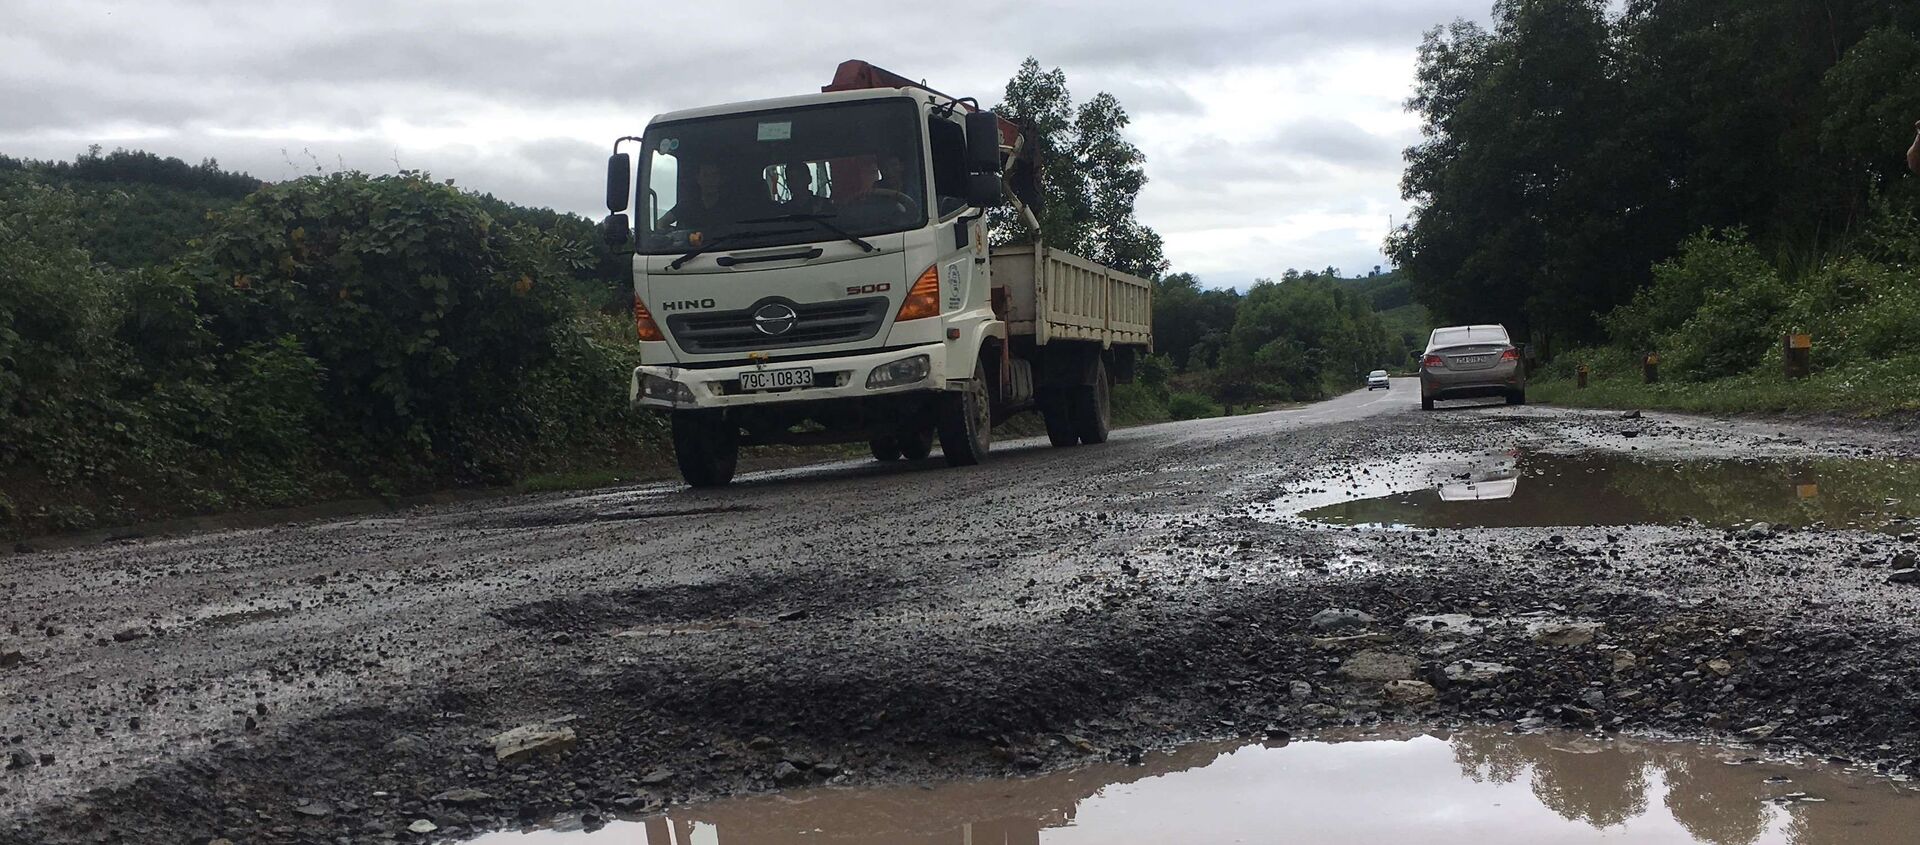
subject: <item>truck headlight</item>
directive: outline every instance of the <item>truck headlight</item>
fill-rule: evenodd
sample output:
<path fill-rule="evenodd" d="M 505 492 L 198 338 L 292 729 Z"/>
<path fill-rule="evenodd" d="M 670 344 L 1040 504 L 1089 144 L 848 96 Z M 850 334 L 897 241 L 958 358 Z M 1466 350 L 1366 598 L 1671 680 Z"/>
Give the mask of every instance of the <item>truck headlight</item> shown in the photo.
<path fill-rule="evenodd" d="M 903 359 L 875 368 L 869 375 L 866 385 L 868 389 L 876 389 L 912 383 L 924 380 L 930 372 L 930 357 L 924 354 Z"/>
<path fill-rule="evenodd" d="M 642 377 L 642 394 L 644 398 L 659 400 L 679 404 L 692 404 L 694 399 L 690 388 L 683 383 L 674 380 L 648 374 Z"/>

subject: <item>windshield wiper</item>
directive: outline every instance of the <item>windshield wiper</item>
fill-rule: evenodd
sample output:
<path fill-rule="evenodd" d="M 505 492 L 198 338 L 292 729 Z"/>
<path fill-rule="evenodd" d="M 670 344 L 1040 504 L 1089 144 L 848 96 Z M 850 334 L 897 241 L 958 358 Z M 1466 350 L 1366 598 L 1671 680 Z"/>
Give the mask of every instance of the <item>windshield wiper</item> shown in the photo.
<path fill-rule="evenodd" d="M 826 230 L 861 247 L 863 251 L 868 253 L 878 250 L 875 246 L 828 221 L 833 215 L 806 213 L 794 213 L 776 216 L 735 221 L 738 224 L 777 222 L 792 222 L 801 221 L 814 223 Z"/>
<path fill-rule="evenodd" d="M 748 236 L 795 234 L 805 230 L 790 229 L 758 231 L 733 232 L 706 238 L 701 245 L 670 262 L 667 269 L 676 270 L 692 259 L 724 244 Z M 757 221 L 737 221 L 737 223 L 755 222 Z"/>

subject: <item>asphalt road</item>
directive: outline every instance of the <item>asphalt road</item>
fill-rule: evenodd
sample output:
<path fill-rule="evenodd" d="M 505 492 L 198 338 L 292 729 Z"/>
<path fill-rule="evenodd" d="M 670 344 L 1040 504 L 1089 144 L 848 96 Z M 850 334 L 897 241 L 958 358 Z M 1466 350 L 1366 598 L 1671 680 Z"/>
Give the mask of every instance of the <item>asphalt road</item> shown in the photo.
<path fill-rule="evenodd" d="M 1779 553 L 1823 565 L 1792 577 L 1697 577 L 1721 531 L 1665 528 L 1361 533 L 1273 518 L 1262 509 L 1293 491 L 1353 486 L 1438 450 L 1508 446 L 1784 457 L 1911 454 L 1908 437 L 1874 429 L 1588 414 L 1464 401 L 1423 415 L 1409 379 L 1386 392 L 1361 391 L 1295 410 L 1121 430 L 1103 446 L 1051 449 L 1041 439 L 998 444 L 983 466 L 856 461 L 745 475 L 725 490 L 694 491 L 666 483 L 495 500 L 261 529 L 150 538 L 0 558 L 0 653 L 19 651 L 20 663 L 0 670 L 0 750 L 14 764 L 0 775 L 8 841 L 414 841 L 405 824 L 424 815 L 454 836 L 559 812 L 608 812 L 772 786 L 774 761 L 828 762 L 809 776 L 884 782 L 1124 756 L 1145 745 L 1278 723 L 1302 728 L 1383 717 L 1377 687 L 1342 687 L 1338 655 L 1310 644 L 1304 619 L 1331 604 L 1368 608 L 1384 619 L 1421 612 L 1556 612 L 1601 621 L 1622 636 L 1686 618 L 1719 633 L 1792 611 L 1807 630 L 1854 629 L 1904 644 L 1920 601 L 1845 561 L 1900 551 L 1899 540 L 1839 531 L 1753 539 L 1755 560 Z M 1451 690 L 1401 718 L 1501 720 L 1579 698 L 1561 653 L 1486 642 L 1540 681 L 1497 693 Z M 1618 728 L 1732 730 L 1781 699 L 1706 688 L 1704 704 L 1657 685 L 1658 707 L 1619 706 Z M 577 746 L 514 766 L 496 761 L 488 738 L 510 727 L 547 721 L 576 732 Z M 1855 735 L 1909 753 L 1911 735 L 1821 697 Z M 1571 567 L 1563 547 L 1585 543 L 1618 564 Z M 488 797 L 457 808 L 429 797 L 456 786 L 482 789 Z M 1808 748 L 1847 746 L 1836 730 L 1804 732 Z M 1872 688 L 1882 701 L 1910 683 L 1882 675 Z M 1742 656 L 1759 654 L 1761 639 L 1743 632 Z M 1424 675 L 1442 656 L 1417 653 Z"/>

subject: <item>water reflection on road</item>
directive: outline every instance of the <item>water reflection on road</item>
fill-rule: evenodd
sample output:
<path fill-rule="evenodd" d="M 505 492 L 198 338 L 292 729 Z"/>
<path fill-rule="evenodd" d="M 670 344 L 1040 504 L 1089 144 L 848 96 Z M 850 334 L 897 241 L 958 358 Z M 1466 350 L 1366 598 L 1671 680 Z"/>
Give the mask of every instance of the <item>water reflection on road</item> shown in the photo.
<path fill-rule="evenodd" d="M 1275 503 L 1280 513 L 1325 523 L 1416 528 L 1491 528 L 1698 523 L 1719 528 L 1743 527 L 1758 521 L 1784 526 L 1856 527 L 1871 530 L 1909 530 L 1920 513 L 1920 462 L 1909 460 L 1826 459 L 1795 461 L 1739 459 L 1659 459 L 1615 453 L 1548 454 L 1516 449 L 1461 456 L 1438 456 L 1426 462 L 1426 473 L 1397 474 L 1384 467 L 1363 467 L 1345 477 L 1315 482 L 1315 490 Z"/>
<path fill-rule="evenodd" d="M 800 845 L 994 845 L 1255 842 L 1584 843 L 1588 842 L 1695 843 L 1726 845 L 1913 842 L 1920 827 L 1920 801 L 1902 784 L 1851 776 L 1834 768 L 1753 761 L 1735 750 L 1680 743 L 1599 739 L 1567 734 L 1511 734 L 1488 729 L 1446 734 L 1409 733 L 1267 745 L 1201 744 L 1149 756 L 1142 766 L 1107 765 L 1024 780 L 959 783 L 932 788 L 815 789 L 699 805 L 590 832 L 500 832 L 475 841 L 492 845 Z"/>

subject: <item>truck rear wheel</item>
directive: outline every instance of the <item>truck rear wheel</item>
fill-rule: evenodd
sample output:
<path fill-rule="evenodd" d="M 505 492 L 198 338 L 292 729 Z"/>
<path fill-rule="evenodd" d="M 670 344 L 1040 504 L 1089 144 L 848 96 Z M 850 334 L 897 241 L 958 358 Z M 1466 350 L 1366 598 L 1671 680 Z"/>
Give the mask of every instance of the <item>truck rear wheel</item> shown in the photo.
<path fill-rule="evenodd" d="M 1074 433 L 1082 444 L 1090 445 L 1106 442 L 1111 426 L 1110 400 L 1111 396 L 1111 384 L 1103 359 L 1095 358 L 1092 368 L 1092 384 L 1074 386 L 1069 393 L 1069 415 Z"/>
<path fill-rule="evenodd" d="M 1055 447 L 1069 447 L 1078 445 L 1079 437 L 1072 420 L 1070 405 L 1070 398 L 1065 390 L 1053 390 L 1041 401 L 1041 411 L 1050 443 Z"/>
<path fill-rule="evenodd" d="M 957 393 L 943 393 L 940 398 L 937 431 L 945 459 L 949 466 L 967 466 L 979 463 L 989 450 L 991 431 L 991 410 L 986 377 L 981 365 L 977 363 L 965 391 Z"/>
<path fill-rule="evenodd" d="M 738 430 L 726 421 L 723 413 L 690 411 L 672 413 L 671 424 L 676 461 L 683 478 L 690 486 L 698 488 L 724 486 L 732 480 L 737 466 L 738 450 Z"/>

